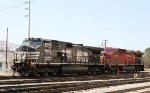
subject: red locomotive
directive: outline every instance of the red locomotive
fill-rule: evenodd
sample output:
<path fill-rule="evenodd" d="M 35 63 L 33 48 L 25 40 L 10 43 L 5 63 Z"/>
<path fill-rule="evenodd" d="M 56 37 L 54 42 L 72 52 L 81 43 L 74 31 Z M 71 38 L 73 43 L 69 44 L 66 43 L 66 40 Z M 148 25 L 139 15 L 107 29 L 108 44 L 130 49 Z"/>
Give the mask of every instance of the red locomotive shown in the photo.
<path fill-rule="evenodd" d="M 109 66 L 112 70 L 128 71 L 139 71 L 144 70 L 144 66 L 141 60 L 143 53 L 142 53 L 139 51 L 132 51 L 124 49 L 116 48 L 107 47 L 104 49 L 105 50 L 101 52 L 101 56 L 100 60 L 101 64 L 105 64 Z"/>

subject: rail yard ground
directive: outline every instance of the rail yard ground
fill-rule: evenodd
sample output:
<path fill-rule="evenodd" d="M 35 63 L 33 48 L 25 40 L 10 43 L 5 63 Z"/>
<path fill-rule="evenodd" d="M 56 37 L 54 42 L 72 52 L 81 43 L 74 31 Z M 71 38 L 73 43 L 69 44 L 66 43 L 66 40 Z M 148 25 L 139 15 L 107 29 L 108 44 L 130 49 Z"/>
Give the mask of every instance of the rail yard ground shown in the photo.
<path fill-rule="evenodd" d="M 107 75 L 109 74 L 101 75 L 61 75 L 57 76 L 41 77 L 19 77 L 1 76 L 0 79 L 0 92 L 3 93 L 63 93 L 61 92 L 68 93 L 126 93 L 124 92 L 129 93 L 145 93 L 149 91 L 150 91 L 150 72 L 148 71 L 145 72 L 135 73 L 126 74 L 128 73 L 122 73 L 119 75 Z M 135 75 L 137 74 L 138 76 Z"/>

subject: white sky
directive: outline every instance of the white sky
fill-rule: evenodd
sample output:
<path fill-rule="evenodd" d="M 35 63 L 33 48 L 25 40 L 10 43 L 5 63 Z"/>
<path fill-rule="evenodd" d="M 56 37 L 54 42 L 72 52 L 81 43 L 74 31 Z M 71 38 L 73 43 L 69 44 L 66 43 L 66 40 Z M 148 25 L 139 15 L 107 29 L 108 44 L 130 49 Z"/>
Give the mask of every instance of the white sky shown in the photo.
<path fill-rule="evenodd" d="M 39 37 L 58 40 L 71 42 L 76 43 L 82 43 L 86 45 L 96 46 L 100 46 L 104 39 L 108 40 L 108 46 L 113 47 L 128 49 L 141 50 L 143 51 L 150 46 L 150 0 L 32 0 L 31 7 L 31 37 Z M 23 16 L 29 13 L 24 9 L 28 7 L 28 4 L 24 4 L 26 0 L 0 0 L 0 40 L 5 40 L 6 36 L 6 28 L 9 27 L 9 41 L 20 45 L 23 39 L 28 36 L 28 18 Z"/>

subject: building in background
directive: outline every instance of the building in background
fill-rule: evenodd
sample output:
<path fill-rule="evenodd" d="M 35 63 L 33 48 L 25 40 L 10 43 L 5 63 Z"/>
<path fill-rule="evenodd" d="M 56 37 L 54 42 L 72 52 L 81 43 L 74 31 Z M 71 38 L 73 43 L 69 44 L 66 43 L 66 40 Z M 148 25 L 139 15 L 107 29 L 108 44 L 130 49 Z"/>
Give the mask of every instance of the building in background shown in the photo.
<path fill-rule="evenodd" d="M 5 57 L 4 56 L 0 54 L 0 72 L 1 72 L 3 68 L 2 69 L 2 65 L 5 61 Z"/>
<path fill-rule="evenodd" d="M 6 68 L 6 52 L 0 52 L 0 76 L 10 76 L 14 73 L 13 72 L 11 68 L 12 63 L 13 65 L 14 53 L 15 52 L 8 52 L 7 59 L 8 57 L 7 61 L 8 59 L 7 64 L 8 62 L 8 68 Z"/>
<path fill-rule="evenodd" d="M 1 75 L 5 76 L 10 75 L 8 76 L 12 75 L 13 71 L 12 73 L 11 66 L 13 62 L 14 56 L 14 52 L 17 47 L 18 47 L 20 46 L 10 42 L 8 42 L 8 47 L 7 51 L 8 51 L 7 57 L 8 61 L 8 68 L 6 68 L 6 41 L 1 41 L 0 39 L 0 76 L 3 76 Z"/>

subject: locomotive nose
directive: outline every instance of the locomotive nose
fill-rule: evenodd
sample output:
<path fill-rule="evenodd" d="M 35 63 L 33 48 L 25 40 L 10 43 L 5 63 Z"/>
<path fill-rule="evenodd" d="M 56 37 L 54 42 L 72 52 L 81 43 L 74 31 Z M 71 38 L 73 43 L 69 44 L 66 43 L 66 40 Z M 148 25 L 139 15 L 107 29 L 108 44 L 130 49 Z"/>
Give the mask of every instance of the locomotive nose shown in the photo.
<path fill-rule="evenodd" d="M 15 50 L 17 51 L 15 52 L 23 52 L 21 51 L 26 52 L 35 52 L 36 50 L 36 49 L 26 46 L 21 46 Z"/>

